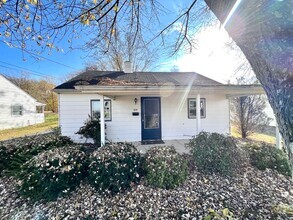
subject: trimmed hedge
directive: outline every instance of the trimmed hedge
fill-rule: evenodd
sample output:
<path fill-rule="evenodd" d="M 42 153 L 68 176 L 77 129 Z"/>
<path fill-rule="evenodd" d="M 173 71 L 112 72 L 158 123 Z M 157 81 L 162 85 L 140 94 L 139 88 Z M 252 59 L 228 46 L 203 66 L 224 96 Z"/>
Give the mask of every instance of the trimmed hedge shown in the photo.
<path fill-rule="evenodd" d="M 205 173 L 218 173 L 224 175 L 233 175 L 241 171 L 242 165 L 244 161 L 241 151 L 236 145 L 234 141 L 231 137 L 216 133 L 201 132 L 198 136 L 190 140 L 186 147 L 189 149 L 196 164 L 197 168 L 201 171 Z"/>
<path fill-rule="evenodd" d="M 186 179 L 188 174 L 188 161 L 183 158 L 179 153 L 177 153 L 174 146 L 166 146 L 162 147 L 153 147 L 146 152 L 145 156 L 144 169 L 146 174 L 145 179 L 146 183 L 153 186 L 167 189 L 171 189 L 176 187 L 183 183 Z"/>
<path fill-rule="evenodd" d="M 3 146 L 0 146 L 0 176 L 4 170 L 8 167 L 9 163 L 8 158 L 9 158 L 9 154 L 7 148 Z"/>
<path fill-rule="evenodd" d="M 287 176 L 291 176 L 292 174 L 292 169 L 289 162 L 287 155 L 280 149 L 278 149 L 274 146 L 267 144 L 264 143 L 260 145 L 249 145 L 247 146 L 249 151 L 250 163 L 254 166 L 261 170 L 265 170 L 267 168 L 273 169 L 278 171 L 280 173 Z"/>
<path fill-rule="evenodd" d="M 70 147 L 69 146 L 65 148 L 57 148 L 46 151 L 34 157 L 23 165 L 22 170 L 19 176 L 21 181 L 21 184 L 19 190 L 21 195 L 29 198 L 33 201 L 41 200 L 48 201 L 56 200 L 60 196 L 64 195 L 75 189 L 75 188 L 85 176 L 87 165 L 86 156 L 84 152 L 80 151 L 78 146 Z"/>
<path fill-rule="evenodd" d="M 59 136 L 59 134 L 51 133 L 52 134 L 39 135 L 21 138 L 0 142 L 0 172 L 3 171 L 7 175 L 17 176 L 21 170 L 22 165 L 33 157 L 42 152 L 51 149 L 65 146 L 73 143 L 71 139 L 67 137 L 63 136 Z"/>
<path fill-rule="evenodd" d="M 140 154 L 134 145 L 127 143 L 109 143 L 104 146 L 93 152 L 90 158 L 89 173 L 89 182 L 100 192 L 109 192 L 112 194 L 114 194 L 124 190 L 130 188 L 131 185 L 136 183 L 140 181 L 142 175 L 141 162 L 142 159 Z"/>

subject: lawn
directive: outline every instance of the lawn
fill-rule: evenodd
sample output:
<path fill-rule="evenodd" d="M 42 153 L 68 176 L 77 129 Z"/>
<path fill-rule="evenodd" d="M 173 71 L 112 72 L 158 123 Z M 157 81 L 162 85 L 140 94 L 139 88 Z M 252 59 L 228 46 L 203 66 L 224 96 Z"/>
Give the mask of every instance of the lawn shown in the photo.
<path fill-rule="evenodd" d="M 269 134 L 259 133 L 254 133 L 251 135 L 246 139 L 259 142 L 265 142 L 271 144 L 276 144 L 276 140 L 275 136 L 267 135 Z M 235 126 L 232 126 L 231 128 L 231 132 L 232 136 L 237 138 L 241 138 L 241 136 L 237 130 Z"/>
<path fill-rule="evenodd" d="M 18 128 L 3 130 L 0 131 L 0 141 L 6 140 L 14 138 L 21 137 L 28 135 L 32 135 L 34 134 L 41 133 L 52 130 L 52 129 L 57 127 L 58 125 L 58 114 L 54 113 L 47 113 L 49 114 L 45 114 L 45 122 L 43 123 L 29 126 L 20 128 Z"/>

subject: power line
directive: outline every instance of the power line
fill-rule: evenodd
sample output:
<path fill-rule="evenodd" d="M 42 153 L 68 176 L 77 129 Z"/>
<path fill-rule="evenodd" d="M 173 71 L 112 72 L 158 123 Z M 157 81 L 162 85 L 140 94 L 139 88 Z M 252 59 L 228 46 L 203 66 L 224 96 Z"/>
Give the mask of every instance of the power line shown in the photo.
<path fill-rule="evenodd" d="M 16 67 L 22 69 L 32 72 L 34 72 L 40 75 L 46 76 L 47 77 L 51 77 L 46 74 L 36 71 L 23 67 L 15 65 L 16 64 L 12 64 L 2 61 L 0 61 L 0 62 L 5 64 L 8 65 Z"/>
<path fill-rule="evenodd" d="M 69 68 L 76 71 L 77 71 L 81 70 L 73 67 L 59 62 L 45 57 L 38 54 L 32 52 L 28 52 L 28 54 L 29 54 L 33 57 L 37 57 L 41 59 L 43 59 L 56 64 L 63 66 L 67 68 Z M 16 48 L 18 47 L 14 48 L 20 50 L 23 52 L 24 51 L 20 48 Z"/>
<path fill-rule="evenodd" d="M 39 57 L 48 61 L 52 62 L 56 64 L 61 65 L 68 68 L 75 70 L 79 70 L 75 68 L 59 62 L 57 61 L 55 61 L 51 59 L 44 57 L 34 53 L 30 53 L 34 56 Z"/>
<path fill-rule="evenodd" d="M 8 68 L 9 69 L 19 71 L 19 69 L 20 69 L 28 71 L 33 75 L 39 76 L 47 78 L 56 78 L 36 71 L 31 70 L 26 68 L 20 67 L 16 65 L 7 63 L 6 62 L 0 61 L 0 62 L 5 64 L 8 65 L 16 67 L 16 68 L 5 66 L 0 64 L 0 67 Z M 16 69 L 17 67 L 18 69 Z"/>
<path fill-rule="evenodd" d="M 59 62 L 45 57 L 35 53 L 31 52 L 28 53 L 32 56 L 38 57 L 40 58 L 51 62 L 65 67 L 75 70 L 80 70 L 73 67 Z M 22 51 L 24 51 L 20 48 L 15 48 L 20 50 Z"/>

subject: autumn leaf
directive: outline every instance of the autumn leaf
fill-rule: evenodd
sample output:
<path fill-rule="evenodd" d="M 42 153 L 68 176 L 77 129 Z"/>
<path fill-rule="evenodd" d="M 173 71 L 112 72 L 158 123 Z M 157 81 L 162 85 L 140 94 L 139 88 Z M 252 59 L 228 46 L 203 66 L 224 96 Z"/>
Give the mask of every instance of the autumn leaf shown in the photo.
<path fill-rule="evenodd" d="M 46 46 L 50 48 L 54 48 L 54 45 L 51 43 L 47 43 Z"/>
<path fill-rule="evenodd" d="M 29 20 L 30 18 L 30 14 L 28 12 L 25 17 L 25 20 Z"/>
<path fill-rule="evenodd" d="M 28 3 L 35 5 L 37 5 L 38 1 L 39 0 L 27 0 Z"/>
<path fill-rule="evenodd" d="M 113 8 L 113 9 L 116 13 L 118 10 L 118 6 L 116 4 Z"/>
<path fill-rule="evenodd" d="M 223 215 L 224 217 L 228 217 L 229 212 L 228 208 L 226 208 L 222 210 Z"/>
<path fill-rule="evenodd" d="M 204 177 L 204 182 L 205 184 L 208 183 L 208 179 L 205 179 Z"/>
<path fill-rule="evenodd" d="M 4 35 L 7 37 L 10 37 L 11 35 L 11 33 L 6 31 Z"/>
<path fill-rule="evenodd" d="M 115 35 L 115 30 L 114 27 L 111 31 L 112 36 Z"/>
<path fill-rule="evenodd" d="M 95 15 L 94 14 L 90 14 L 88 17 L 88 19 L 93 20 L 95 19 Z"/>
<path fill-rule="evenodd" d="M 83 18 L 82 20 L 81 18 L 81 23 L 85 25 L 89 25 L 90 24 L 90 20 L 87 18 Z"/>

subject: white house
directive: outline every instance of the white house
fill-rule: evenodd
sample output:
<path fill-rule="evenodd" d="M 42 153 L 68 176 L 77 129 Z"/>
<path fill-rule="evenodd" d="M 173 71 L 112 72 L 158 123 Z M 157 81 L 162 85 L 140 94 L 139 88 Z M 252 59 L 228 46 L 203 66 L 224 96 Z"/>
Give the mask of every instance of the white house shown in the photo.
<path fill-rule="evenodd" d="M 26 126 L 44 122 L 44 104 L 40 103 L 24 91 L 11 82 L 7 78 L 0 74 L 0 130 L 6 129 Z"/>
<path fill-rule="evenodd" d="M 121 141 L 140 141 L 161 140 L 188 139 L 195 135 L 201 131 L 224 133 L 230 133 L 229 104 L 229 97 L 258 94 L 265 92 L 260 85 L 225 85 L 193 72 L 132 72 L 127 70 L 123 72 L 111 71 L 86 71 L 66 82 L 58 86 L 53 90 L 59 94 L 59 122 L 62 134 L 70 137 L 76 141 L 80 140 L 79 136 L 75 134 L 90 114 L 91 118 L 100 117 L 102 132 L 106 127 L 106 131 L 102 133 L 102 143 L 105 143 L 105 132 L 106 134 L 106 139 L 116 142 Z M 99 110 L 104 108 L 104 112 Z"/>

